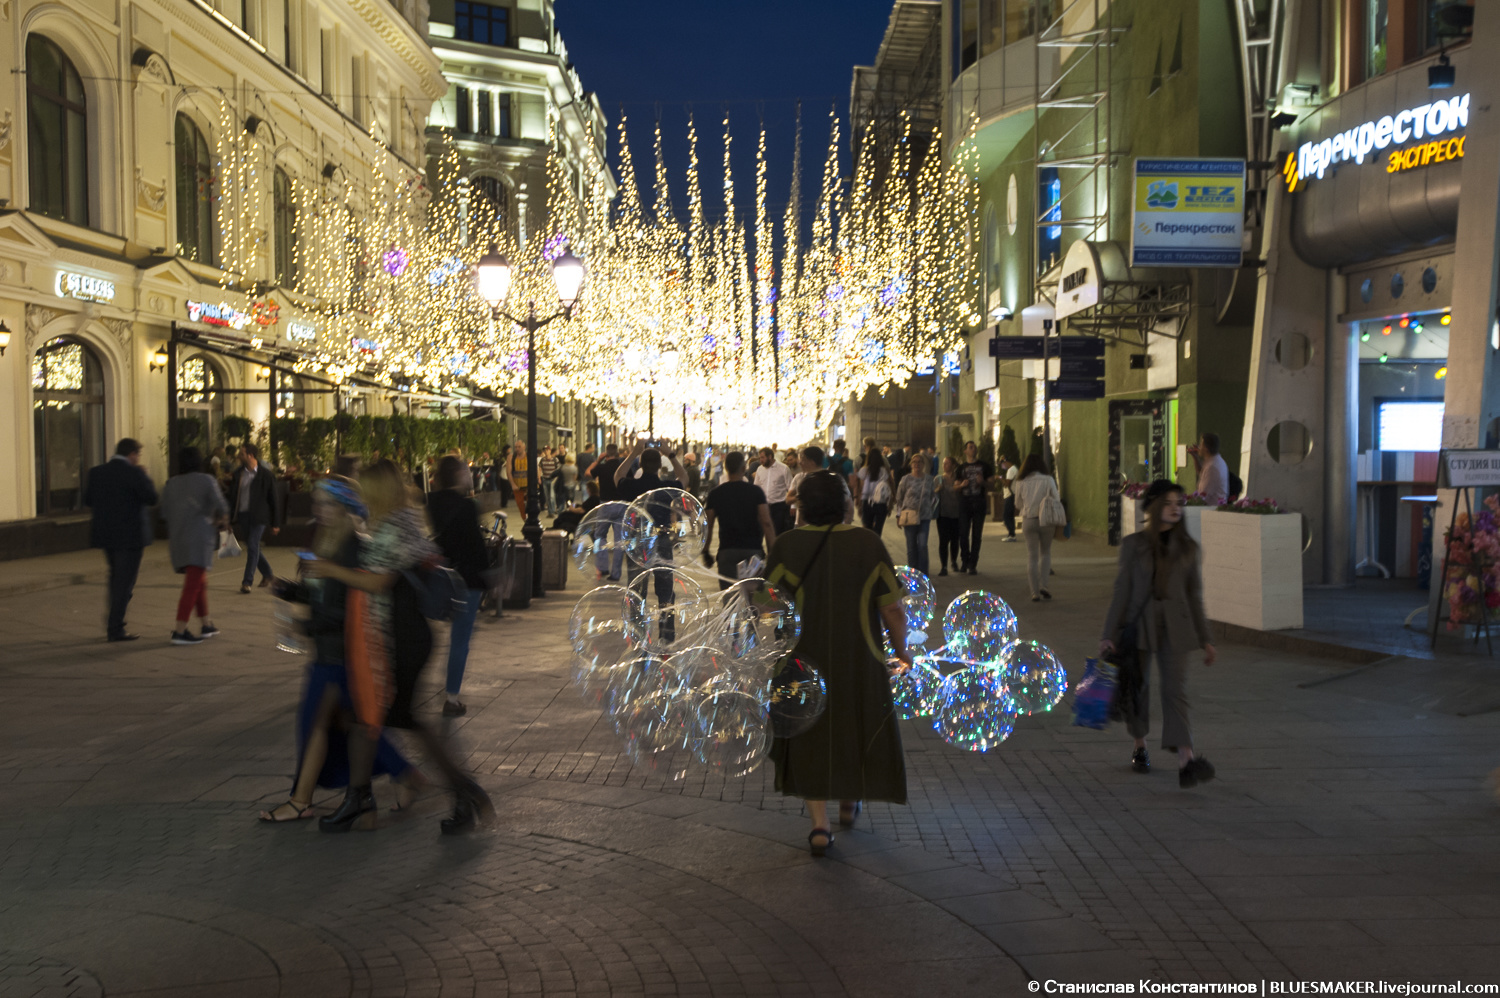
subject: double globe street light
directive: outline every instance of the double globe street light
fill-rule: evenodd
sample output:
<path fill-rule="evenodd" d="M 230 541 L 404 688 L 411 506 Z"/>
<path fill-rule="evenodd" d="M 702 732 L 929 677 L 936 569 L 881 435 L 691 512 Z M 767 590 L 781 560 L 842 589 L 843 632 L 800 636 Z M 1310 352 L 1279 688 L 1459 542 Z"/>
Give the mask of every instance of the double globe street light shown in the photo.
<path fill-rule="evenodd" d="M 528 389 L 527 410 L 527 458 L 528 464 L 526 514 L 522 535 L 532 548 L 532 597 L 543 597 L 542 572 L 542 528 L 539 518 L 541 503 L 541 484 L 538 479 L 537 403 L 536 380 L 537 359 L 535 331 L 557 318 L 569 319 L 580 295 L 585 273 L 584 261 L 567 251 L 552 261 L 552 274 L 561 308 L 549 316 L 539 317 L 535 301 L 528 301 L 525 318 L 516 317 L 503 310 L 512 281 L 513 269 L 511 264 L 493 245 L 474 267 L 474 283 L 479 296 L 490 306 L 495 322 L 505 319 L 526 329 L 528 337 L 527 360 Z"/>

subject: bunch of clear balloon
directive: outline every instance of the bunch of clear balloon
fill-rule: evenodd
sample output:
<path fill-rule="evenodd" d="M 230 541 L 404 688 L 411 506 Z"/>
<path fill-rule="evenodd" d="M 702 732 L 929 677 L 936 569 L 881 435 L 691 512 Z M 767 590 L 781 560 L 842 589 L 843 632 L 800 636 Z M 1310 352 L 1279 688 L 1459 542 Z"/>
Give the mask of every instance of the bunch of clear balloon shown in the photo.
<path fill-rule="evenodd" d="M 760 578 L 736 580 L 721 592 L 718 577 L 696 560 L 702 547 L 703 511 L 698 500 L 685 491 L 669 488 L 650 491 L 631 503 L 604 503 L 587 513 L 576 530 L 572 553 L 579 572 L 594 572 L 602 585 L 585 594 L 574 607 L 568 634 L 574 651 L 571 678 L 580 695 L 609 719 L 631 762 L 678 780 L 694 767 L 731 777 L 746 775 L 764 762 L 773 737 L 791 737 L 811 729 L 825 709 L 825 682 L 813 664 L 791 652 L 801 633 L 801 619 L 788 594 Z"/>
<path fill-rule="evenodd" d="M 936 731 L 948 744 L 979 753 L 997 747 L 1011 735 L 1018 717 L 1051 711 L 1062 699 L 1068 689 L 1066 671 L 1052 651 L 1036 641 L 1018 641 L 1016 616 L 1004 600 L 992 593 L 976 590 L 965 592 L 950 603 L 939 622 L 936 618 L 936 599 L 933 584 L 923 573 L 904 565 L 895 570 L 904 591 L 901 602 L 905 613 L 912 667 L 891 677 L 894 708 L 903 719 L 930 718 Z M 903 663 L 891 661 L 893 669 Z M 887 655 L 895 651 L 887 644 Z"/>

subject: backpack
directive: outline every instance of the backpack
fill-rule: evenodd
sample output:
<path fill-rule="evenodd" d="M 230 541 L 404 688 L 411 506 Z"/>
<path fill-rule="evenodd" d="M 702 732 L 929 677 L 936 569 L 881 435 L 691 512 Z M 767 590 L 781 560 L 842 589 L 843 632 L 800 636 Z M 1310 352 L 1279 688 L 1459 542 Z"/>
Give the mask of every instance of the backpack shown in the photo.
<path fill-rule="evenodd" d="M 429 620 L 440 621 L 450 620 L 465 604 L 469 592 L 462 577 L 454 569 L 444 566 L 437 566 L 426 570 L 415 569 L 403 571 L 402 576 L 411 587 L 416 595 L 422 615 Z"/>

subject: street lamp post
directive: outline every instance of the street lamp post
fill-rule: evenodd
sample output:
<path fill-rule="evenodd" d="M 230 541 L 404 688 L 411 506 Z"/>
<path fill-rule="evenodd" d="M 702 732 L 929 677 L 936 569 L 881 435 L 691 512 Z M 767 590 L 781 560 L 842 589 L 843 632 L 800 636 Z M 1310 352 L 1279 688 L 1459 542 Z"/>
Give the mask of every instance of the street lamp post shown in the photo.
<path fill-rule="evenodd" d="M 536 331 L 557 318 L 569 319 L 579 297 L 584 277 L 584 262 L 570 252 L 565 252 L 553 261 L 552 272 L 561 308 L 550 315 L 539 318 L 535 301 L 529 301 L 525 318 L 518 318 L 503 310 L 513 275 L 512 265 L 492 244 L 489 251 L 479 261 L 474 270 L 475 285 L 480 297 L 490 306 L 495 322 L 505 319 L 526 329 L 528 338 L 527 456 L 528 460 L 526 517 L 521 534 L 532 547 L 532 596 L 544 596 L 542 580 L 542 527 L 540 523 L 541 494 L 537 471 L 538 463 L 536 371 L 537 367 Z"/>

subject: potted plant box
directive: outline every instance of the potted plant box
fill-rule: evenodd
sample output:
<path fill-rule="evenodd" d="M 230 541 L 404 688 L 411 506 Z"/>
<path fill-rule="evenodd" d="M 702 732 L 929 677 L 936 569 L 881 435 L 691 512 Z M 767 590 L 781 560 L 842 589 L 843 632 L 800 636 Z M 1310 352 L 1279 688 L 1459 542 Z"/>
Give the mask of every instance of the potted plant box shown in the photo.
<path fill-rule="evenodd" d="M 1303 627 L 1302 527 L 1300 514 L 1275 510 L 1274 503 L 1245 500 L 1233 507 L 1203 508 L 1200 515 L 1204 609 L 1210 619 L 1258 630 L 1277 630 Z"/>

